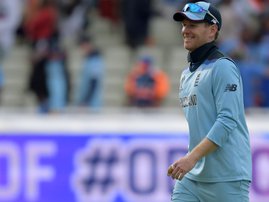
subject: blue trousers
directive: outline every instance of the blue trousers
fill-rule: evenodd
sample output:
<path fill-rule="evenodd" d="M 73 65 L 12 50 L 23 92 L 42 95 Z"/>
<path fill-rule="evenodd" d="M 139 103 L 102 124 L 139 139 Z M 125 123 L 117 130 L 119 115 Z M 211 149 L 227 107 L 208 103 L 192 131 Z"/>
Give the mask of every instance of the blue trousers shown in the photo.
<path fill-rule="evenodd" d="M 249 202 L 249 190 L 250 182 L 244 180 L 240 181 L 226 182 L 208 183 L 200 182 L 193 181 L 184 177 L 181 181 L 177 180 L 173 191 L 172 198 L 172 202 Z"/>

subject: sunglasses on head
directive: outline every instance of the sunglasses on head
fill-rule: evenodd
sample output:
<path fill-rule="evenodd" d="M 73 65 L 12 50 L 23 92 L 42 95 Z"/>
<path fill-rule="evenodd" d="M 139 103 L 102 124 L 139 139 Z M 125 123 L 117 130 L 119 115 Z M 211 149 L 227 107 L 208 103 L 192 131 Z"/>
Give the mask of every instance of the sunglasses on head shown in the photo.
<path fill-rule="evenodd" d="M 212 22 L 215 24 L 217 24 L 218 23 L 219 25 L 219 21 L 216 18 L 209 10 L 206 10 L 200 6 L 194 3 L 189 3 L 185 5 L 183 9 L 183 12 L 187 12 L 186 11 L 193 13 L 205 13 L 212 17 L 213 18 Z"/>

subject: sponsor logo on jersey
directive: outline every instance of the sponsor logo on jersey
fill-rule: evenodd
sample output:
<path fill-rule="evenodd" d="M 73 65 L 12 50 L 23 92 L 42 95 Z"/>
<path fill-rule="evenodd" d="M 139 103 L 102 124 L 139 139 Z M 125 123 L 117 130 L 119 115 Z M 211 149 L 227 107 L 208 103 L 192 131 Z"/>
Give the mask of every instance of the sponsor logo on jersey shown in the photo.
<path fill-rule="evenodd" d="M 227 85 L 224 92 L 231 91 L 229 92 L 233 92 L 237 90 L 237 85 L 235 84 L 227 84 Z"/>
<path fill-rule="evenodd" d="M 197 97 L 194 93 L 194 95 L 192 95 L 180 98 L 180 106 L 183 108 L 192 106 L 196 106 L 197 104 Z"/>

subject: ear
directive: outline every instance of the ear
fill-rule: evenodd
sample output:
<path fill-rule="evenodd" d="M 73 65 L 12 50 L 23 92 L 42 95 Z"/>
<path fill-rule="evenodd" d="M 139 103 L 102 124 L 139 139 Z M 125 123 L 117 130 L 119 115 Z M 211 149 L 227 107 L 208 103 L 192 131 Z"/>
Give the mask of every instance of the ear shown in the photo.
<path fill-rule="evenodd" d="M 218 26 L 215 24 L 214 24 L 210 26 L 210 34 L 214 39 L 216 35 L 216 34 L 218 31 Z"/>

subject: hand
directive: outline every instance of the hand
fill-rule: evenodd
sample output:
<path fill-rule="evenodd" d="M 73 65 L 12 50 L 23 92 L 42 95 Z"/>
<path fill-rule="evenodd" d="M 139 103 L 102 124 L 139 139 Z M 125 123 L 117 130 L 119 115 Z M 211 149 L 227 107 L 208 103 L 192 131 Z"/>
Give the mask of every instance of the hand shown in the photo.
<path fill-rule="evenodd" d="M 184 176 L 187 173 L 194 167 L 198 160 L 199 160 L 203 157 L 213 152 L 217 149 L 218 149 L 218 145 L 217 145 L 213 142 L 207 138 L 204 138 L 192 151 L 182 158 L 176 161 L 168 168 L 168 172 L 167 175 L 173 177 L 171 178 L 181 180 Z"/>
<path fill-rule="evenodd" d="M 197 161 L 191 158 L 191 157 L 187 155 L 180 159 L 176 161 L 171 165 L 169 167 L 167 173 L 167 175 L 172 177 L 174 179 L 182 180 L 182 179 L 185 175 L 187 173 L 194 167 Z"/>

